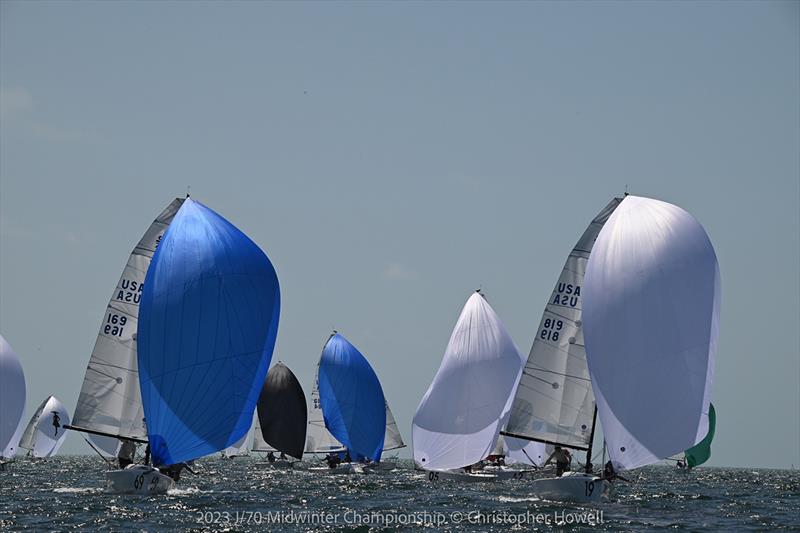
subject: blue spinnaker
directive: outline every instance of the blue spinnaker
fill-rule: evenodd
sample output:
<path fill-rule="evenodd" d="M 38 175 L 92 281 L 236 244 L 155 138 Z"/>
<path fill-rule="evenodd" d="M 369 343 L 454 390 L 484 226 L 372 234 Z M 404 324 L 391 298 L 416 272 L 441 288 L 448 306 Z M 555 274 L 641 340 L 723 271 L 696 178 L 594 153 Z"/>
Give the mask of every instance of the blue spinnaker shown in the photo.
<path fill-rule="evenodd" d="M 361 353 L 340 334 L 336 333 L 330 337 L 323 350 L 318 371 L 320 401 L 326 427 L 330 433 L 350 451 L 352 460 L 356 461 L 365 457 L 378 462 L 383 452 L 386 421 L 386 404 L 380 383 L 373 369 Z"/>
<path fill-rule="evenodd" d="M 162 466 L 191 460 L 222 450 L 236 442 L 247 433 L 272 355 L 278 328 L 280 301 L 279 286 L 275 270 L 264 252 L 243 233 L 208 207 L 187 198 L 170 225 L 157 249 L 147 272 L 139 311 L 138 334 L 138 360 L 141 391 L 153 463 Z"/>

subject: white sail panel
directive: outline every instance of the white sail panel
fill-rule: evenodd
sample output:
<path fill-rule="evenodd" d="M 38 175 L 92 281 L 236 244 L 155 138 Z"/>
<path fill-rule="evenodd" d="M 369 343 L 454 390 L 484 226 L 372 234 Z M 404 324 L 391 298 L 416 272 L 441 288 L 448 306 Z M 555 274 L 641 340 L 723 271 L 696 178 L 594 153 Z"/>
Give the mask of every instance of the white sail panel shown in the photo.
<path fill-rule="evenodd" d="M 18 450 L 18 446 L 25 429 L 27 428 L 23 417 L 21 417 L 18 424 L 17 428 L 5 449 L 0 450 L 0 461 L 13 459 L 16 455 Z"/>
<path fill-rule="evenodd" d="M 504 431 L 511 434 L 570 447 L 585 449 L 591 439 L 594 404 L 581 324 L 584 275 L 593 245 L 602 227 L 622 200 L 615 197 L 592 221 L 570 253 L 545 308 L 517 390 L 508 424 Z"/>
<path fill-rule="evenodd" d="M 61 402 L 55 396 L 49 396 L 35 411 L 19 443 L 19 448 L 28 451 L 28 455 L 38 458 L 50 457 L 56 454 L 66 436 L 66 431 L 62 426 L 70 424 L 69 415 Z"/>
<path fill-rule="evenodd" d="M 239 456 L 248 455 L 249 446 L 249 439 L 252 433 L 254 434 L 252 427 L 251 430 L 235 443 L 222 451 L 222 454 L 229 458 L 237 457 Z M 257 419 L 257 415 L 253 417 Z"/>
<path fill-rule="evenodd" d="M 24 414 L 26 398 L 26 389 L 24 373 L 19 358 L 7 341 L 0 334 L 0 450 L 10 449 L 14 447 L 12 441 Z"/>
<path fill-rule="evenodd" d="M 689 448 L 705 435 L 717 338 L 720 290 L 718 264 L 712 244 L 702 226 L 688 213 L 672 204 L 628 195 L 614 212 L 598 236 L 587 267 L 584 285 L 584 330 L 589 370 L 610 457 L 616 469 L 630 469 L 653 463 Z"/>
<path fill-rule="evenodd" d="M 395 450 L 406 446 L 403 440 L 396 422 L 387 401 L 386 404 L 386 427 L 384 441 L 384 451 Z"/>
<path fill-rule="evenodd" d="M 514 390 L 520 377 L 523 362 L 507 331 L 489 304 L 479 293 L 474 293 L 468 300 L 457 322 L 446 349 L 441 365 L 414 416 L 412 431 L 415 463 L 429 470 L 444 470 L 464 467 L 473 464 L 489 455 L 496 442 L 500 429 L 506 421 Z"/>
<path fill-rule="evenodd" d="M 330 433 L 325 426 L 323 413 L 321 408 L 318 381 L 318 377 L 319 365 L 318 365 L 313 388 L 311 395 L 311 403 L 309 407 L 305 453 L 327 453 L 332 452 L 345 451 L 344 446 L 336 439 Z"/>
<path fill-rule="evenodd" d="M 99 333 L 91 356 L 75 411 L 73 425 L 77 429 L 84 429 L 112 436 L 116 435 L 143 440 L 147 438 L 138 377 L 136 338 L 140 298 L 146 273 L 158 243 L 184 200 L 176 197 L 149 227 L 131 254 L 115 289 L 102 320 Z"/>
<path fill-rule="evenodd" d="M 506 458 L 505 460 L 507 464 L 517 464 L 541 466 L 548 458 L 552 450 L 553 446 L 536 441 L 532 441 L 504 436 Z"/>

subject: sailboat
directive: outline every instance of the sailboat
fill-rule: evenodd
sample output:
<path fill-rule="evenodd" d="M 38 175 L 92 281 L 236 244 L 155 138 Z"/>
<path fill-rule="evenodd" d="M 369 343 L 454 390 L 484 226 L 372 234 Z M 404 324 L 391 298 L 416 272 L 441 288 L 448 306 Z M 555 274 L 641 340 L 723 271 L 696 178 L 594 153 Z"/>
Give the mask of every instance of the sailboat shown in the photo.
<path fill-rule="evenodd" d="M 62 445 L 66 435 L 66 431 L 63 426 L 70 424 L 69 415 L 61 402 L 55 396 L 49 396 L 37 409 L 28 424 L 19 442 L 19 448 L 27 451 L 27 457 L 41 459 L 54 456 Z"/>
<path fill-rule="evenodd" d="M 320 400 L 319 385 L 319 367 L 318 365 L 311 394 L 311 403 L 308 414 L 308 423 L 305 450 L 304 454 L 325 455 L 332 453 L 343 453 L 347 450 L 326 428 Z M 383 453 L 404 448 L 405 444 L 387 400 L 385 404 L 385 413 L 386 425 L 384 435 L 384 444 Z M 382 454 L 380 463 L 368 465 L 373 469 L 385 470 L 393 468 L 396 464 L 391 458 L 387 461 Z"/>
<path fill-rule="evenodd" d="M 684 452 L 680 457 L 671 458 L 677 461 L 679 467 L 688 471 L 695 467 L 703 464 L 710 459 L 711 453 L 711 444 L 714 438 L 716 422 L 716 414 L 713 404 L 709 404 L 708 421 L 709 419 L 709 427 L 705 437 L 698 443 Z"/>
<path fill-rule="evenodd" d="M 254 443 L 254 449 L 258 446 L 258 451 L 276 452 L 301 460 L 303 454 L 307 423 L 307 406 L 304 392 L 298 380 L 288 367 L 279 361 L 268 373 L 258 400 L 257 409 L 256 439 Z M 285 459 L 278 459 L 271 464 L 276 467 L 291 467 L 291 462 Z"/>
<path fill-rule="evenodd" d="M 252 425 L 253 412 L 271 359 L 277 333 L 280 303 L 278 279 L 274 269 L 265 253 L 242 232 L 208 207 L 187 197 L 164 234 L 148 268 L 141 296 L 137 332 L 139 381 L 153 466 L 137 465 L 106 473 L 110 491 L 146 494 L 165 492 L 173 483 L 160 469 L 176 476 L 187 462 L 223 450 L 243 437 Z"/>
<path fill-rule="evenodd" d="M 386 401 L 378 377 L 364 356 L 342 335 L 334 331 L 323 348 L 318 367 L 319 406 L 323 416 L 325 428 L 343 448 L 339 453 L 344 462 L 339 465 L 332 464 L 331 471 L 346 473 L 363 473 L 363 464 L 379 462 L 384 449 L 386 426 Z"/>
<path fill-rule="evenodd" d="M 428 480 L 453 479 L 468 481 L 491 481 L 505 476 L 487 472 L 471 472 L 471 467 L 489 456 L 496 446 L 500 430 L 507 421 L 513 393 L 519 381 L 522 369 L 522 360 L 510 336 L 494 311 L 480 292 L 476 291 L 467 301 L 454 328 L 438 371 L 418 407 L 413 420 L 412 431 L 414 458 L 417 467 L 428 471 Z M 524 478 L 524 471 L 507 472 L 509 477 Z"/>
<path fill-rule="evenodd" d="M 90 445 L 100 450 L 104 456 L 115 457 L 122 439 L 147 444 L 147 433 L 140 391 L 137 358 L 137 328 L 140 304 L 146 273 L 155 252 L 173 218 L 184 203 L 184 198 L 175 198 L 153 221 L 132 251 L 106 308 L 88 365 L 72 421 L 66 428 L 87 433 L 91 441 Z"/>
<path fill-rule="evenodd" d="M 26 387 L 24 373 L 19 358 L 5 338 L 0 334 L 0 467 L 11 461 L 16 453 L 16 448 L 20 438 L 26 399 Z"/>
<path fill-rule="evenodd" d="M 608 220 L 598 236 L 586 269 L 583 314 L 584 336 L 591 381 L 612 467 L 616 471 L 629 470 L 652 464 L 697 444 L 709 433 L 711 413 L 710 398 L 719 328 L 720 292 L 719 269 L 715 252 L 708 235 L 694 217 L 677 206 L 661 201 L 628 195 Z"/>
<path fill-rule="evenodd" d="M 508 438 L 516 438 L 549 446 L 551 450 L 554 446 L 586 452 L 585 473 L 571 472 L 557 478 L 536 479 L 532 484 L 532 489 L 543 498 L 585 501 L 598 501 L 603 495 L 605 487 L 602 480 L 592 474 L 591 454 L 596 422 L 596 411 L 584 346 L 582 319 L 584 275 L 596 239 L 605 224 L 622 200 L 614 197 L 593 219 L 568 256 L 544 310 L 512 405 L 510 419 L 503 433 Z M 550 454 L 544 455 L 545 462 Z"/>

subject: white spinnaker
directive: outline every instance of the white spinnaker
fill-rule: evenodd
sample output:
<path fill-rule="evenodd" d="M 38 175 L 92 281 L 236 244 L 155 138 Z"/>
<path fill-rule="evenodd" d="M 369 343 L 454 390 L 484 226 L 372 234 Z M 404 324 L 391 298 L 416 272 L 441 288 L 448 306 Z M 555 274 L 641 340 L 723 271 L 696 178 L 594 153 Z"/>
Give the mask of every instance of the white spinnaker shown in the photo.
<path fill-rule="evenodd" d="M 24 413 L 26 397 L 26 389 L 24 373 L 19 358 L 5 339 L 0 334 L 0 450 L 10 449 L 14 447 L 13 439 Z"/>
<path fill-rule="evenodd" d="M 517 464 L 541 466 L 548 458 L 552 447 L 540 442 L 504 436 L 506 457 L 506 464 Z"/>
<path fill-rule="evenodd" d="M 506 422 L 514 390 L 519 380 L 523 362 L 510 336 L 490 305 L 478 292 L 468 299 L 452 333 L 439 369 L 416 411 L 412 426 L 412 435 L 415 463 L 429 470 L 445 470 L 465 467 L 485 458 L 493 449 L 501 427 Z"/>
<path fill-rule="evenodd" d="M 587 447 L 592 434 L 592 422 L 595 405 L 586 358 L 581 322 L 584 275 L 593 245 L 604 224 L 622 200 L 614 197 L 592 221 L 570 253 L 545 308 L 518 387 L 507 426 L 504 431 L 514 435 L 582 449 Z"/>
<path fill-rule="evenodd" d="M 20 418 L 17 428 L 5 449 L 0 450 L 0 460 L 8 460 L 13 459 L 16 455 L 18 450 L 18 446 L 26 426 L 24 418 Z"/>
<path fill-rule="evenodd" d="M 610 217 L 598 237 L 588 264 L 584 284 L 584 332 L 591 378 L 610 457 L 616 469 L 630 469 L 654 463 L 691 447 L 707 433 L 710 395 L 719 324 L 720 285 L 717 259 L 712 245 L 704 229 L 690 214 L 676 206 L 652 199 L 628 196 Z"/>
<path fill-rule="evenodd" d="M 55 455 L 66 437 L 66 431 L 62 426 L 70 424 L 69 415 L 61 402 L 55 396 L 50 396 L 37 408 L 19 442 L 19 448 L 27 450 L 30 455 L 37 458 L 43 458 Z"/>
<path fill-rule="evenodd" d="M 403 440 L 395 419 L 390 409 L 387 400 L 386 405 L 386 427 L 384 441 L 384 451 L 388 451 L 402 448 L 406 446 Z"/>
<path fill-rule="evenodd" d="M 128 260 L 103 317 L 99 333 L 87 369 L 75 411 L 72 425 L 77 429 L 92 431 L 111 436 L 119 436 L 143 440 L 147 440 L 138 376 L 136 336 L 140 298 L 146 272 L 159 241 L 185 199 L 176 198 L 162 212 L 150 226 L 132 252 Z M 108 451 L 108 443 L 89 435 L 91 439 Z"/>
<path fill-rule="evenodd" d="M 311 404 L 309 408 L 305 453 L 326 453 L 345 450 L 344 446 L 336 439 L 332 436 L 325 426 L 323 413 L 321 407 L 318 383 L 318 377 L 319 365 L 318 365 L 313 388 L 311 395 Z"/>

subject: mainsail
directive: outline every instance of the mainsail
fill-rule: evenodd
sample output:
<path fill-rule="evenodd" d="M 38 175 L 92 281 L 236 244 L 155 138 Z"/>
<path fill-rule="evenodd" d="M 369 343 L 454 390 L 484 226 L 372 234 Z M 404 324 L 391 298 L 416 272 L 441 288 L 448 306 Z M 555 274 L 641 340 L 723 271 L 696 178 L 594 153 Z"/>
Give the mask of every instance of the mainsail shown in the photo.
<path fill-rule="evenodd" d="M 5 339 L 0 334 L 0 450 L 5 458 L 13 457 L 15 443 L 13 441 L 20 425 L 24 413 L 26 398 L 26 389 L 24 373 L 19 358 Z"/>
<path fill-rule="evenodd" d="M 486 458 L 494 447 L 501 427 L 507 420 L 514 389 L 518 383 L 522 368 L 522 359 L 504 326 L 483 296 L 476 292 L 467 301 L 452 333 L 439 369 L 420 403 L 413 420 L 412 433 L 415 462 L 428 470 L 445 470 L 464 467 Z"/>
<path fill-rule="evenodd" d="M 101 436 L 120 437 L 145 442 L 147 438 L 138 377 L 136 336 L 140 301 L 146 273 L 156 249 L 171 221 L 184 202 L 182 198 L 175 198 L 156 218 L 133 249 L 107 307 L 88 365 L 70 429 L 89 432 L 91 440 L 107 454 L 115 455 L 117 443 Z"/>
<path fill-rule="evenodd" d="M 395 419 L 387 401 L 386 402 L 386 409 L 385 413 L 386 419 L 386 426 L 384 440 L 384 452 L 401 448 L 406 446 L 403 440 Z"/>
<path fill-rule="evenodd" d="M 687 465 L 691 468 L 698 466 L 708 461 L 711 455 L 711 444 L 715 434 L 716 418 L 714 406 L 710 403 L 708 416 L 709 426 L 707 434 L 699 443 L 685 451 L 685 457 Z"/>
<path fill-rule="evenodd" d="M 153 464 L 158 467 L 191 460 L 223 450 L 243 437 L 251 427 L 254 410 L 270 363 L 277 333 L 280 303 L 278 279 L 272 264 L 262 250 L 242 232 L 208 207 L 187 198 L 174 218 L 155 253 L 147 273 L 139 310 L 138 339 L 139 378 Z"/>
<path fill-rule="evenodd" d="M 595 242 L 585 275 L 583 323 L 588 365 L 599 414 L 612 463 L 616 469 L 630 469 L 653 463 L 691 447 L 707 433 L 713 366 L 718 336 L 720 293 L 719 270 L 714 249 L 704 229 L 690 214 L 676 206 L 652 199 L 627 196 L 606 223 Z"/>
<path fill-rule="evenodd" d="M 595 405 L 586 358 L 582 327 L 582 291 L 585 271 L 594 243 L 604 224 L 622 200 L 614 197 L 592 221 L 568 256 L 542 316 L 514 400 L 509 421 L 502 434 L 586 451 L 591 443 Z"/>
<path fill-rule="evenodd" d="M 55 455 L 66 437 L 66 431 L 63 426 L 70 424 L 69 415 L 61 402 L 55 396 L 49 396 L 36 410 L 19 442 L 19 448 L 28 450 L 28 455 L 38 458 L 45 458 Z"/>
<path fill-rule="evenodd" d="M 383 450 L 386 427 L 386 401 L 379 381 L 374 371 L 364 356 L 346 339 L 340 333 L 334 333 L 328 340 L 321 355 L 318 373 L 320 404 L 323 413 L 326 428 L 350 453 L 354 461 L 364 457 L 374 461 L 379 461 Z"/>
<path fill-rule="evenodd" d="M 307 425 L 307 407 L 304 392 L 298 380 L 288 367 L 279 361 L 269 372 L 266 378 L 258 400 L 257 409 L 260 436 L 267 445 L 298 459 L 302 459 Z"/>

